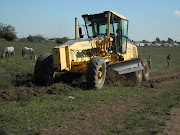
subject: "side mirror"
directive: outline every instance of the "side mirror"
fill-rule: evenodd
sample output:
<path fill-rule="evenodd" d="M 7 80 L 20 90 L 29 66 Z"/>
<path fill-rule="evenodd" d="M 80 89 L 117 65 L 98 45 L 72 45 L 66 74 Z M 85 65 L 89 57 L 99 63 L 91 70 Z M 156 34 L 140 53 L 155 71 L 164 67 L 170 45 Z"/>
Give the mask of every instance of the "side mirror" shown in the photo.
<path fill-rule="evenodd" d="M 82 30 L 80 26 L 79 31 L 79 37 L 81 38 L 85 37 L 82 35 Z"/>

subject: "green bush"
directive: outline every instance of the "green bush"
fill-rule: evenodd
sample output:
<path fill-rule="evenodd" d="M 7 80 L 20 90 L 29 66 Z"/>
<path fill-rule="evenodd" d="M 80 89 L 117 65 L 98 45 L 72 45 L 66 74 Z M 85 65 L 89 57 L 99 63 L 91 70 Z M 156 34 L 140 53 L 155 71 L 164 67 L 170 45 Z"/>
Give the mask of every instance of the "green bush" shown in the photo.
<path fill-rule="evenodd" d="M 12 41 L 16 39 L 18 37 L 12 32 L 9 31 L 4 34 L 4 39 L 9 40 L 7 41 Z"/>
<path fill-rule="evenodd" d="M 61 44 L 62 44 L 68 41 L 70 39 L 68 37 L 65 37 L 61 38 L 56 38 L 56 43 Z"/>
<path fill-rule="evenodd" d="M 6 25 L 2 23 L 0 23 L 0 38 L 3 39 L 7 39 L 5 40 L 11 41 L 15 40 L 17 38 L 16 34 L 15 29 L 14 27 L 10 25 Z"/>
<path fill-rule="evenodd" d="M 34 35 L 36 36 L 29 35 L 27 38 L 28 41 L 31 42 L 41 42 L 45 40 L 45 38 L 41 35 Z"/>

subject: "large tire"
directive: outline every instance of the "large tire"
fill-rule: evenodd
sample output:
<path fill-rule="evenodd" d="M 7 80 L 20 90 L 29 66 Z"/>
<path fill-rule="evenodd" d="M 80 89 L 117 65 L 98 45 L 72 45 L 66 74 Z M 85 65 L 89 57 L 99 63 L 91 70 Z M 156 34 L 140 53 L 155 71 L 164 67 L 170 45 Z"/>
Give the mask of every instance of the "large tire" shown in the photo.
<path fill-rule="evenodd" d="M 106 76 L 106 64 L 103 58 L 101 57 L 94 57 L 90 62 L 88 65 L 87 70 L 86 78 L 87 82 L 87 85 L 91 88 L 99 89 L 103 86 Z"/>
<path fill-rule="evenodd" d="M 36 62 L 35 68 L 34 71 L 34 76 L 35 82 L 36 84 L 47 85 L 49 84 L 50 78 L 54 77 L 53 76 L 54 71 L 53 68 L 53 60 L 52 55 L 48 54 L 41 54 L 38 58 Z"/>
<path fill-rule="evenodd" d="M 142 80 L 144 81 L 148 81 L 149 79 L 149 67 L 147 62 L 146 59 L 141 59 L 141 62 L 144 69 L 143 68 L 142 75 Z"/>

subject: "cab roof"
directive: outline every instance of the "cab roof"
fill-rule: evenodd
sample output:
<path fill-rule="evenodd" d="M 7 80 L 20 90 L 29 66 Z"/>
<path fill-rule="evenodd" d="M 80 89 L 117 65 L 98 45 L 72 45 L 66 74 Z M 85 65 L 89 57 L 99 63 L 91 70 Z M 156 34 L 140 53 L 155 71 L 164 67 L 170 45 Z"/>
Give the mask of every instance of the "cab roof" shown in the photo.
<path fill-rule="evenodd" d="M 109 12 L 117 16 L 118 17 L 123 18 L 121 19 L 125 19 L 127 18 L 113 11 L 105 11 L 102 13 L 98 13 L 100 14 L 104 14 Z M 99 14 L 85 14 L 81 16 L 83 17 L 90 16 L 97 15 Z"/>

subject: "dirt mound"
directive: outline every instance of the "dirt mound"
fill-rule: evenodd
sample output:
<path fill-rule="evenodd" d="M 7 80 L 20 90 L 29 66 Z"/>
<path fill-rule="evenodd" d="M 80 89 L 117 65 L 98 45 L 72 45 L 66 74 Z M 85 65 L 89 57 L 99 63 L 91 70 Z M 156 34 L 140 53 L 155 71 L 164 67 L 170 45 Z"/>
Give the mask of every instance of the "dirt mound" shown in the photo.
<path fill-rule="evenodd" d="M 109 70 L 108 68 L 107 72 L 106 81 L 105 83 L 109 85 L 116 86 L 132 86 L 132 87 L 136 85 L 135 83 L 127 78 L 126 75 L 121 75 L 116 72 L 117 71 Z M 143 82 L 143 84 L 147 84 L 147 83 L 152 85 L 152 83 L 157 82 L 166 81 L 174 79 L 176 79 L 180 78 L 180 70 L 176 70 L 178 71 L 165 71 L 158 73 L 154 73 L 150 74 L 149 81 L 147 82 Z"/>
<path fill-rule="evenodd" d="M 72 91 L 72 87 L 68 86 L 70 87 L 65 86 L 67 87 L 58 87 L 54 85 L 52 86 L 46 87 L 42 87 L 34 89 L 30 88 L 26 88 L 26 90 L 20 90 L 9 92 L 0 92 L 0 102 L 6 101 L 17 100 L 26 100 L 26 101 L 32 98 L 38 97 L 43 95 L 46 94 L 50 94 L 50 95 L 52 94 L 57 95 L 62 94 L 62 93 L 67 95 L 70 92 L 68 91 Z"/>
<path fill-rule="evenodd" d="M 38 87 L 34 88 L 30 87 L 25 89 L 26 90 L 20 90 L 9 92 L 5 92 L 7 91 L 0 92 L 0 102 L 4 101 L 13 100 L 28 100 L 31 98 L 38 97 L 44 94 L 59 94 L 63 93 L 66 94 L 70 91 L 71 91 L 73 86 L 71 85 L 72 86 L 67 85 L 63 87 L 58 87 L 55 85 L 51 85 L 53 86 L 45 87 Z M 105 84 L 107 84 L 113 86 L 128 86 L 132 87 L 136 85 L 135 83 L 130 80 L 127 79 L 125 75 L 121 75 L 116 72 L 112 70 L 107 69 L 107 74 Z M 152 85 L 152 83 L 157 82 L 165 81 L 179 78 L 180 80 L 180 70 L 176 70 L 178 71 L 166 71 L 159 73 L 154 73 L 150 74 L 149 82 L 143 82 L 143 85 L 147 85 L 147 83 L 149 87 L 149 84 Z M 77 87 L 77 84 L 76 85 Z"/>
<path fill-rule="evenodd" d="M 113 86 L 135 86 L 135 83 L 132 81 L 128 79 L 127 78 L 125 75 L 118 74 L 118 72 L 108 69 L 107 68 L 107 72 L 105 84 L 107 84 Z"/>

